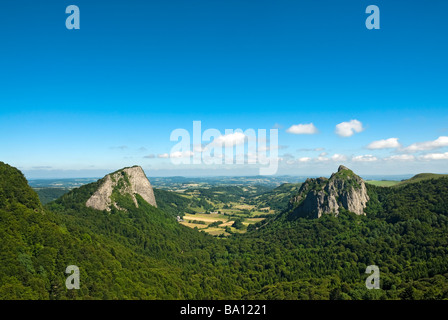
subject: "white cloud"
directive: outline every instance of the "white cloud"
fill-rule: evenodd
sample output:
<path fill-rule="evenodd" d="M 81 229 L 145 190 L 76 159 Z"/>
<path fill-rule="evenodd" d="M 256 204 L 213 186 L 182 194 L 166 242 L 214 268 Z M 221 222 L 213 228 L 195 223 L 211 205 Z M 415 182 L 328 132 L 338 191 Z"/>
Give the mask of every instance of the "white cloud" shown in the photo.
<path fill-rule="evenodd" d="M 286 153 L 281 156 L 281 157 L 286 160 L 289 160 L 294 159 L 294 155 L 293 155 L 290 153 Z"/>
<path fill-rule="evenodd" d="M 247 155 L 244 155 L 249 163 L 253 163 L 257 162 L 258 158 L 258 154 L 256 153 L 254 153 L 248 152 Z"/>
<path fill-rule="evenodd" d="M 315 127 L 313 123 L 308 123 L 310 124 L 303 124 L 293 125 L 285 131 L 292 134 L 314 134 L 318 133 L 318 131 L 316 127 Z"/>
<path fill-rule="evenodd" d="M 164 154 L 160 154 L 159 153 L 158 158 L 168 158 L 171 156 L 167 153 L 162 153 Z"/>
<path fill-rule="evenodd" d="M 329 153 L 325 152 L 323 152 L 318 155 L 321 157 L 323 157 L 327 155 Z"/>
<path fill-rule="evenodd" d="M 387 160 L 393 160 L 406 161 L 410 161 L 415 160 L 415 157 L 412 155 L 403 154 L 401 155 L 394 155 L 384 159 Z"/>
<path fill-rule="evenodd" d="M 272 145 L 267 145 L 269 146 L 259 147 L 257 148 L 258 152 L 264 152 L 272 150 L 281 150 L 289 148 L 287 147 L 289 146 L 279 145 L 280 146 Z"/>
<path fill-rule="evenodd" d="M 117 149 L 122 150 L 128 149 L 128 146 L 124 145 L 120 145 L 122 146 L 113 146 L 109 148 L 113 149 Z"/>
<path fill-rule="evenodd" d="M 419 142 L 412 144 L 402 150 L 405 152 L 411 152 L 409 153 L 415 152 L 435 149 L 448 146 L 448 136 L 441 136 L 434 141 Z"/>
<path fill-rule="evenodd" d="M 286 153 L 277 158 L 279 161 L 284 162 L 288 164 L 292 164 L 295 163 L 295 159 L 294 155 L 293 155 L 289 153 Z"/>
<path fill-rule="evenodd" d="M 313 151 L 320 152 L 318 151 L 323 151 L 326 149 L 321 147 L 320 147 L 318 148 L 304 148 L 298 149 L 296 150 L 300 152 L 304 151 L 309 152 Z"/>
<path fill-rule="evenodd" d="M 366 147 L 369 149 L 382 149 L 393 148 L 397 148 L 401 147 L 400 143 L 398 142 L 398 138 L 388 138 L 390 139 L 386 139 L 375 141 L 371 143 Z"/>
<path fill-rule="evenodd" d="M 352 136 L 355 132 L 358 133 L 363 131 L 364 129 L 361 122 L 357 120 L 351 120 L 348 122 L 343 122 L 336 125 L 336 128 L 335 133 L 343 137 L 348 137 Z"/>
<path fill-rule="evenodd" d="M 302 157 L 297 160 L 300 162 L 308 162 L 312 160 L 310 157 Z"/>
<path fill-rule="evenodd" d="M 344 155 L 338 154 L 334 154 L 331 158 L 331 160 L 339 162 L 340 161 L 346 161 L 347 159 L 348 158 Z"/>
<path fill-rule="evenodd" d="M 222 135 L 214 139 L 211 143 L 206 146 L 206 148 L 210 146 L 231 146 L 240 145 L 245 143 L 246 136 L 244 133 L 240 132 L 235 132 L 230 134 Z"/>
<path fill-rule="evenodd" d="M 359 155 L 361 156 L 356 156 L 352 158 L 352 161 L 359 162 L 371 162 L 379 160 L 376 157 L 372 155 Z"/>
<path fill-rule="evenodd" d="M 322 156 L 319 156 L 317 159 L 317 161 L 324 162 L 328 161 L 330 159 Z"/>
<path fill-rule="evenodd" d="M 182 151 L 178 151 L 170 154 L 170 158 L 186 158 L 191 157 L 195 154 L 191 151 L 187 151 L 181 152 Z"/>
<path fill-rule="evenodd" d="M 170 154 L 166 153 L 160 154 L 159 153 L 157 157 L 160 158 L 185 158 L 192 157 L 194 154 L 194 152 L 190 151 L 186 151 L 180 152 L 182 151 L 178 151 Z"/>
<path fill-rule="evenodd" d="M 194 146 L 193 149 L 194 152 L 201 153 L 204 151 L 206 146 L 200 145 L 196 145 L 198 146 Z"/>
<path fill-rule="evenodd" d="M 420 158 L 420 159 L 425 160 L 448 160 L 448 152 L 444 152 L 446 153 L 435 153 L 423 155 Z"/>

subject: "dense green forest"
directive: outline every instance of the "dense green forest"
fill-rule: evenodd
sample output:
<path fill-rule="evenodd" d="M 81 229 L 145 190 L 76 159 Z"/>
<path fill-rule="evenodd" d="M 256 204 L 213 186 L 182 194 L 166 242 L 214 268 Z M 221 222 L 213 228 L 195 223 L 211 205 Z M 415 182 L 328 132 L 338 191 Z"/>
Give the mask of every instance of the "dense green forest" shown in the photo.
<path fill-rule="evenodd" d="M 98 187 L 100 181 L 77 188 L 44 206 L 18 170 L 0 162 L 0 299 L 355 299 L 448 299 L 448 178 L 442 177 L 391 188 L 367 186 L 370 199 L 364 217 L 343 210 L 338 217 L 326 215 L 319 219 L 288 219 L 288 200 L 282 200 L 274 194 L 262 196 L 263 202 L 273 199 L 280 212 L 253 226 L 246 234 L 235 234 L 227 238 L 217 238 L 179 224 L 175 218 L 179 211 L 187 208 L 190 201 L 167 191 L 155 190 L 158 208 L 152 207 L 137 195 L 138 209 L 129 197 L 120 194 L 114 195 L 118 205 L 126 210 L 100 211 L 85 207 L 85 202 Z M 365 288 L 366 266 L 376 264 L 381 271 L 381 290 L 369 290 Z M 65 267 L 76 264 L 80 269 L 80 290 L 68 290 L 65 286 Z M 287 193 L 298 186 L 286 185 L 275 194 Z M 229 197 L 234 197 L 237 190 L 231 189 Z"/>
<path fill-rule="evenodd" d="M 57 199 L 69 191 L 69 189 L 65 188 L 57 188 L 51 187 L 53 188 L 36 188 L 34 189 L 38 195 L 39 198 L 42 204 L 46 204 Z"/>

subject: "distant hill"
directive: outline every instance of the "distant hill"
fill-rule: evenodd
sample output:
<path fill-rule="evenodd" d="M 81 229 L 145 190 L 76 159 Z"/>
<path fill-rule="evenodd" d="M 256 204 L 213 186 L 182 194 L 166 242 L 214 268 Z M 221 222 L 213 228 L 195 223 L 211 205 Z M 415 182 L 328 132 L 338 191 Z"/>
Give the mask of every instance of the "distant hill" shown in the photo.
<path fill-rule="evenodd" d="M 396 186 L 400 186 L 405 185 L 411 183 L 421 182 L 422 181 L 432 179 L 437 179 L 445 177 L 448 177 L 448 174 L 442 174 L 424 173 L 420 173 L 409 179 L 399 182 Z"/>
<path fill-rule="evenodd" d="M 400 181 L 392 180 L 367 180 L 366 183 L 377 186 L 384 187 L 398 187 L 412 183 L 414 183 L 426 180 L 435 179 L 446 177 L 448 177 L 448 174 L 440 174 L 426 173 L 422 173 L 414 176 L 409 179 L 404 180 Z"/>

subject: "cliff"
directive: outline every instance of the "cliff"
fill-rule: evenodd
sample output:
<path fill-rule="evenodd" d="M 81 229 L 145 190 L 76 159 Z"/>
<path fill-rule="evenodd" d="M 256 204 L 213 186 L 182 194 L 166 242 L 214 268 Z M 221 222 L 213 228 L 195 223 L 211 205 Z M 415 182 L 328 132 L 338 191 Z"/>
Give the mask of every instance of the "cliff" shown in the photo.
<path fill-rule="evenodd" d="M 107 175 L 102 179 L 99 187 L 87 201 L 85 206 L 100 210 L 105 210 L 110 211 L 112 206 L 120 209 L 114 201 L 114 193 L 118 193 L 122 195 L 130 195 L 137 208 L 138 204 L 135 194 L 139 194 L 145 201 L 157 208 L 157 205 L 152 187 L 143 170 L 140 166 L 128 167 Z"/>
<path fill-rule="evenodd" d="M 345 209 L 359 215 L 364 214 L 364 209 L 369 199 L 364 181 L 349 169 L 341 165 L 336 173 L 333 173 L 329 179 L 325 178 L 307 179 L 302 185 L 297 196 L 290 200 L 290 207 L 292 210 L 291 217 L 301 217 L 318 218 L 325 214 L 333 214 L 338 215 L 341 208 Z"/>

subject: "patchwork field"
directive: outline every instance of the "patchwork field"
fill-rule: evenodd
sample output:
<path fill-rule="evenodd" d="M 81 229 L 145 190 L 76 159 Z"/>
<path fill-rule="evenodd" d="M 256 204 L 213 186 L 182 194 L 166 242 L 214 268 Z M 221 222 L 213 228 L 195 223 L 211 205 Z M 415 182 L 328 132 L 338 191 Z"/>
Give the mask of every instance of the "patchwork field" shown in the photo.
<path fill-rule="evenodd" d="M 256 228 L 261 225 L 263 220 L 286 209 L 292 196 L 297 193 L 300 184 L 283 184 L 277 187 L 269 187 L 261 185 L 250 186 L 244 185 L 196 187 L 191 184 L 186 189 L 178 188 L 175 193 L 155 188 L 155 194 L 164 210 L 178 217 L 180 223 L 191 228 L 195 228 L 216 236 L 227 236 L 233 233 L 243 233 L 252 228 Z"/>
<path fill-rule="evenodd" d="M 180 223 L 191 228 L 196 228 L 206 232 L 212 235 L 219 236 L 221 235 L 226 236 L 230 235 L 232 233 L 242 233 L 246 232 L 248 226 L 264 220 L 264 218 L 254 218 L 249 216 L 245 217 L 241 215 L 236 215 L 220 214 L 216 213 L 204 214 L 199 213 L 195 214 L 185 214 L 182 219 Z M 240 226 L 234 227 L 235 223 L 237 220 L 241 222 Z"/>

